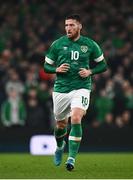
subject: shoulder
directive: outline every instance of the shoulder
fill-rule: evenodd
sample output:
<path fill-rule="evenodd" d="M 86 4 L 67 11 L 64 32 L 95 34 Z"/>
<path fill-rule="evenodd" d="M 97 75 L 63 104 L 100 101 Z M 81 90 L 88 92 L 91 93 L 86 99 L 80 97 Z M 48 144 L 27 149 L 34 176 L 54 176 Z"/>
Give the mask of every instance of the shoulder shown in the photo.
<path fill-rule="evenodd" d="M 95 43 L 96 43 L 96 41 L 86 36 L 82 36 L 82 40 L 92 44 Z"/>
<path fill-rule="evenodd" d="M 93 49 L 99 49 L 100 51 L 101 48 L 99 44 L 94 40 L 90 38 L 86 38 L 89 40 L 87 40 L 90 45 L 92 48 Z"/>
<path fill-rule="evenodd" d="M 51 45 L 52 46 L 58 46 L 60 43 L 65 41 L 66 40 L 66 36 L 63 36 L 59 38 L 54 41 L 53 42 Z"/>
<path fill-rule="evenodd" d="M 93 53 L 97 53 L 101 54 L 102 53 L 102 49 L 101 48 L 96 41 L 88 37 L 83 36 L 83 38 L 86 43 L 83 43 L 87 45 L 92 52 Z"/>
<path fill-rule="evenodd" d="M 86 36 L 81 36 L 83 42 L 84 42 L 90 46 L 95 46 L 93 45 L 97 44 L 94 40 Z"/>

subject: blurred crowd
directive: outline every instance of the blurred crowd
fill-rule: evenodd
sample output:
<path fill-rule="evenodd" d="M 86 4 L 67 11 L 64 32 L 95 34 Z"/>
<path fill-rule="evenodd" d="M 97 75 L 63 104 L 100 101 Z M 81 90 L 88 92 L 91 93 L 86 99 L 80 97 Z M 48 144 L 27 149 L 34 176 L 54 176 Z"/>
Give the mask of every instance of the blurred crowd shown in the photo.
<path fill-rule="evenodd" d="M 93 39 L 102 47 L 109 69 L 105 73 L 93 76 L 93 90 L 89 109 L 87 112 L 84 123 L 96 128 L 100 126 L 121 128 L 129 126 L 129 127 L 133 127 L 133 67 L 132 63 L 133 57 L 133 4 L 133 0 L 112 0 L 108 1 L 102 0 L 87 0 L 83 1 L 79 0 L 75 1 L 69 0 L 65 1 L 59 0 L 56 1 L 52 0 L 16 0 L 7 2 L 1 1 L 0 20 L 0 107 L 1 111 L 0 124 L 2 127 L 23 126 L 34 128 L 41 128 L 45 130 L 52 130 L 54 123 L 54 119 L 52 111 L 52 91 L 55 75 L 46 74 L 43 69 L 44 58 L 50 44 L 56 39 L 65 33 L 64 28 L 64 20 L 65 16 L 72 13 L 80 13 L 83 24 L 82 34 L 83 34 Z M 95 66 L 95 63 L 90 66 Z"/>

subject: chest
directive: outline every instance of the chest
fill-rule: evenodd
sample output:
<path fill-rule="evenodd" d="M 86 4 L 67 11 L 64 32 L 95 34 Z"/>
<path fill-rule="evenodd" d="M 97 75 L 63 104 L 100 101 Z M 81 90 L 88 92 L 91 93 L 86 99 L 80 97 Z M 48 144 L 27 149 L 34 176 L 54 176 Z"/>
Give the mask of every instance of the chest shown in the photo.
<path fill-rule="evenodd" d="M 87 63 L 89 62 L 91 55 L 91 51 L 92 51 L 90 47 L 86 44 L 82 43 L 78 44 L 79 43 L 63 43 L 63 45 L 62 43 L 58 49 L 58 57 L 57 61 L 63 63 L 67 63 L 72 64 L 72 63 L 76 64 Z"/>

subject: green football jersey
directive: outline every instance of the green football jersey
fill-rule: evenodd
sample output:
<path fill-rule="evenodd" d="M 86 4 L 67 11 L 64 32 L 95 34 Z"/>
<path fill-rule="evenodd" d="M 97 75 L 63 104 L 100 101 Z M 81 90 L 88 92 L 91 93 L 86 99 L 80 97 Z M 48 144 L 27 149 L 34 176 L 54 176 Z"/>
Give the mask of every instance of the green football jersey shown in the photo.
<path fill-rule="evenodd" d="M 103 54 L 101 49 L 95 41 L 84 36 L 80 36 L 80 37 L 77 41 L 73 41 L 66 36 L 62 36 L 62 37 L 55 41 L 54 41 L 49 50 L 46 56 L 45 60 L 47 63 L 55 65 L 57 67 L 64 63 L 69 63 L 70 67 L 69 71 L 65 73 L 57 73 L 57 74 L 54 86 L 54 91 L 57 92 L 65 93 L 69 92 L 73 90 L 84 88 L 85 89 L 91 89 L 92 84 L 90 76 L 85 78 L 80 77 L 79 73 L 80 69 L 80 68 L 84 68 L 89 69 L 89 67 L 90 61 L 94 61 L 99 62 L 104 59 Z"/>

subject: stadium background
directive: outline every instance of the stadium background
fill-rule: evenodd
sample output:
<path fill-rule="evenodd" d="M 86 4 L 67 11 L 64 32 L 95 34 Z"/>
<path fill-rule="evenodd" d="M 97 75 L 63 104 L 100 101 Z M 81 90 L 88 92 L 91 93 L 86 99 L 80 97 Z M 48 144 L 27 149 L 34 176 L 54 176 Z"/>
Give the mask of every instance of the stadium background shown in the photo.
<path fill-rule="evenodd" d="M 1 1 L 0 20 L 0 107 L 1 111 L 0 124 L 0 152 L 29 152 L 29 141 L 31 136 L 39 134 L 53 134 L 53 130 L 54 122 L 52 112 L 52 104 L 51 95 L 54 79 L 56 77 L 44 73 L 43 69 L 44 57 L 47 50 L 51 43 L 57 38 L 64 34 L 64 17 L 70 13 L 80 13 L 83 24 L 83 29 L 82 33 L 98 42 L 103 49 L 109 68 L 104 74 L 93 76 L 93 90 L 90 107 L 83 121 L 83 139 L 81 147 L 81 151 L 133 151 L 133 70 L 132 62 L 133 58 L 133 13 L 133 1 L 129 0 L 112 0 L 108 1 L 102 0 L 96 0 L 74 1 L 70 0 L 64 1 L 60 0 L 56 1 L 52 0 L 16 0 L 9 2 Z M 15 120 L 11 121 L 9 114 L 7 99 L 12 96 L 14 99 L 12 106 L 17 105 L 12 114 Z M 16 115 L 19 110 L 20 120 L 18 120 Z M 5 119 L 6 116 L 9 120 L 8 123 Z M 5 109 L 5 104 L 7 104 Z"/>

